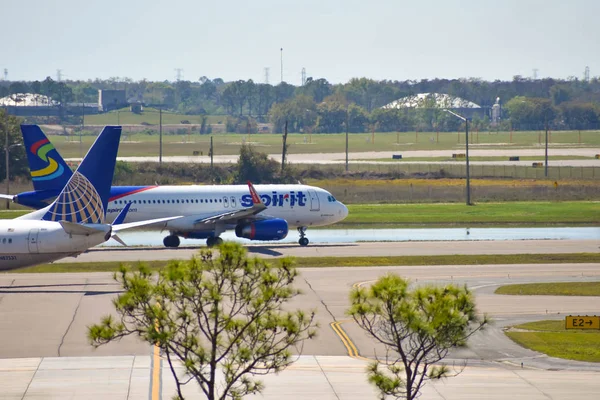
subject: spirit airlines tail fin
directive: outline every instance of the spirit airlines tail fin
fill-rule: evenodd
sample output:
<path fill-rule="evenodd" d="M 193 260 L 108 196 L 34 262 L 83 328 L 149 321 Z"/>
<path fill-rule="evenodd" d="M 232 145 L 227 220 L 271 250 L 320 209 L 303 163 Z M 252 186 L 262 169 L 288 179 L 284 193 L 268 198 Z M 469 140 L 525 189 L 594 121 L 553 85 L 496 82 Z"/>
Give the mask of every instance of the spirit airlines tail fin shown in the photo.
<path fill-rule="evenodd" d="M 35 191 L 56 191 L 56 193 L 63 189 L 72 175 L 72 171 L 43 132 L 38 125 L 21 125 L 21 129 L 31 174 L 33 186 Z"/>

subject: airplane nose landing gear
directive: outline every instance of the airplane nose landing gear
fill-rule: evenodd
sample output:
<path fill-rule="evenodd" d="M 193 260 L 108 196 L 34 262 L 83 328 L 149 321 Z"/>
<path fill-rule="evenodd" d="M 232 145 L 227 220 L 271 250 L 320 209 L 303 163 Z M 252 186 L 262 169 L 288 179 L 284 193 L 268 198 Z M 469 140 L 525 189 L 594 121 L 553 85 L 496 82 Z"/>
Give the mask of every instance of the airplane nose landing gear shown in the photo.
<path fill-rule="evenodd" d="M 298 242 L 300 245 L 301 246 L 307 246 L 309 243 L 309 239 L 305 237 L 306 227 L 298 227 L 297 229 L 300 235 L 300 238 Z"/>
<path fill-rule="evenodd" d="M 207 247 L 213 247 L 221 245 L 223 243 L 223 239 L 218 236 L 214 236 L 216 237 L 211 237 L 207 238 Z"/>

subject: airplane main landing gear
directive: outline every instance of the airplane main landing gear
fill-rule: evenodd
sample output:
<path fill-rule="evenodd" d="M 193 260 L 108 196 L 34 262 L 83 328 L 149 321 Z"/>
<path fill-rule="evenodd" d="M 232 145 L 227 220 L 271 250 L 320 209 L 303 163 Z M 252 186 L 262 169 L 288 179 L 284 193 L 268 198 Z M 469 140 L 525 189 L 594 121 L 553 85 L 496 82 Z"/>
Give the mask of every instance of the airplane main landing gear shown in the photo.
<path fill-rule="evenodd" d="M 298 242 L 300 245 L 301 246 L 306 246 L 309 244 L 309 240 L 310 239 L 306 238 L 305 233 L 307 228 L 305 227 L 298 227 L 297 229 L 300 235 L 300 238 Z"/>
<path fill-rule="evenodd" d="M 168 235 L 170 236 L 166 236 L 163 240 L 163 243 L 165 247 L 176 248 L 180 245 L 180 240 L 178 236 L 176 235 Z"/>
<path fill-rule="evenodd" d="M 217 236 L 215 237 L 211 237 L 207 238 L 207 242 L 206 243 L 208 247 L 212 247 L 217 246 L 223 243 L 223 239 Z"/>

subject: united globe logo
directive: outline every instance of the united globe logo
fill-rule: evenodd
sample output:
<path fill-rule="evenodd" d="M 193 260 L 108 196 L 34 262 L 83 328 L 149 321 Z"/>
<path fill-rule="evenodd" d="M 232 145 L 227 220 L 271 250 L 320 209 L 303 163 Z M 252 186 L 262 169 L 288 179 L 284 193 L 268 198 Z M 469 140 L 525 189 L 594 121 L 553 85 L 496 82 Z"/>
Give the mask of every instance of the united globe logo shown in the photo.
<path fill-rule="evenodd" d="M 51 206 L 43 219 L 51 221 L 66 221 L 76 223 L 103 223 L 104 219 L 104 210 L 101 198 L 97 191 L 88 179 L 78 172 L 75 172 L 65 188 Z"/>

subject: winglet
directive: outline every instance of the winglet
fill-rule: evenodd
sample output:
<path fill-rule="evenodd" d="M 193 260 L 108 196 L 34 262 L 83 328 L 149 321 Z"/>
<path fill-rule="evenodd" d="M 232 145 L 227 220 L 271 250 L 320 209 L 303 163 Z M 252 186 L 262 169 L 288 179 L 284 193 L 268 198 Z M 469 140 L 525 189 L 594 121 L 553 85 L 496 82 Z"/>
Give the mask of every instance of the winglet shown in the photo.
<path fill-rule="evenodd" d="M 125 206 L 119 213 L 113 222 L 112 225 L 119 225 L 123 223 L 131 206 L 132 203 L 127 203 Z"/>
<path fill-rule="evenodd" d="M 253 185 L 250 181 L 247 181 L 247 182 L 252 199 L 253 205 L 263 205 L 264 207 L 264 203 L 262 201 L 262 200 L 255 189 Z"/>

